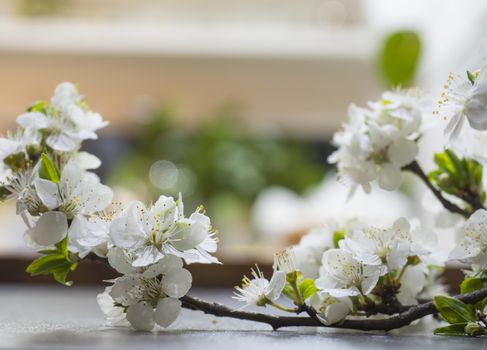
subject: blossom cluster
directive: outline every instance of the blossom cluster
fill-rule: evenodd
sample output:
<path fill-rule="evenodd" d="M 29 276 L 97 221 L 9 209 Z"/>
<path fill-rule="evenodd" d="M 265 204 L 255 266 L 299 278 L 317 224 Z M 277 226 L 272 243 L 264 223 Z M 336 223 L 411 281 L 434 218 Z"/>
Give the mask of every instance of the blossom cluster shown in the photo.
<path fill-rule="evenodd" d="M 31 264 L 27 270 L 34 274 L 50 273 L 60 282 L 65 283 L 68 272 L 75 269 L 78 262 L 90 255 L 106 258 L 112 267 L 121 273 L 98 299 L 102 309 L 111 321 L 118 322 L 126 319 L 135 329 L 151 330 L 155 324 L 166 327 L 176 319 L 181 308 L 180 298 L 186 294 L 191 286 L 191 274 L 183 267 L 184 263 L 219 263 L 211 254 L 217 250 L 216 234 L 202 208 L 185 217 L 181 195 L 177 200 L 162 195 L 154 204 L 149 206 L 137 201 L 130 202 L 124 209 L 112 203 L 113 193 L 109 187 L 101 183 L 99 178 L 93 171 L 102 164 L 98 158 L 80 150 L 83 140 L 98 138 L 96 131 L 108 124 L 99 114 L 90 110 L 83 96 L 79 94 L 77 87 L 70 83 L 62 83 L 56 87 L 50 102 L 38 102 L 17 118 L 18 129 L 0 140 L 0 183 L 2 197 L 16 200 L 18 214 L 22 217 L 27 227 L 25 238 L 28 245 L 39 251 L 42 256 Z"/>
<path fill-rule="evenodd" d="M 400 305 L 404 306 L 417 304 L 420 297 L 426 296 L 431 285 L 431 277 L 435 277 L 442 263 L 434 258 L 432 253 L 436 248 L 436 235 L 431 231 L 412 227 L 408 220 L 400 218 L 387 228 L 369 227 L 353 220 L 341 228 L 335 223 L 311 231 L 303 237 L 300 243 L 275 256 L 274 272 L 269 282 L 259 270 L 252 272 L 252 278 L 245 277 L 242 286 L 237 287 L 235 298 L 246 303 L 261 306 L 271 305 L 283 309 L 277 302 L 282 293 L 299 307 L 306 303 L 313 307 L 321 321 L 327 325 L 337 323 L 349 315 L 359 314 L 360 312 L 373 313 L 384 305 Z"/>
<path fill-rule="evenodd" d="M 371 182 L 377 180 L 380 187 L 389 191 L 397 190 L 401 183 L 401 168 L 415 160 L 418 153 L 418 147 L 417 143 L 421 135 L 425 113 L 426 99 L 416 90 L 398 90 L 384 93 L 379 101 L 369 103 L 368 108 L 362 108 L 352 104 L 349 108 L 349 120 L 340 131 L 334 135 L 333 144 L 339 148 L 328 158 L 329 162 L 337 164 L 339 179 L 350 183 L 353 191 L 359 184 L 368 194 L 371 190 Z"/>

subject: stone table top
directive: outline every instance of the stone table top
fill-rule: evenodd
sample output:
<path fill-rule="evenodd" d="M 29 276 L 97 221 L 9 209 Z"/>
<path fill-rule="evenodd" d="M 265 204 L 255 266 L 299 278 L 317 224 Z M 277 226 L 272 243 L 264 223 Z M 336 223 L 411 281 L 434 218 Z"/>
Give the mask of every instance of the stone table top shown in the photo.
<path fill-rule="evenodd" d="M 379 332 L 373 333 L 361 333 L 338 330 L 310 328 L 292 328 L 273 331 L 266 325 L 226 318 L 218 318 L 194 311 L 184 310 L 177 321 L 168 329 L 160 329 L 152 333 L 135 332 L 125 328 L 113 328 L 106 325 L 103 316 L 96 303 L 96 295 L 104 288 L 88 287 L 78 287 L 15 285 L 0 285 L 0 349 L 36 349 L 40 348 L 53 349 L 183 349 L 215 350 L 264 349 L 324 349 L 328 350 L 369 349 L 456 349 L 487 348 L 487 341 L 478 338 L 442 337 L 431 335 L 431 329 L 427 330 L 419 325 L 398 333 L 388 334 Z M 231 298 L 231 290 L 195 290 L 190 294 L 212 301 L 219 301 L 231 306 L 237 306 Z"/>

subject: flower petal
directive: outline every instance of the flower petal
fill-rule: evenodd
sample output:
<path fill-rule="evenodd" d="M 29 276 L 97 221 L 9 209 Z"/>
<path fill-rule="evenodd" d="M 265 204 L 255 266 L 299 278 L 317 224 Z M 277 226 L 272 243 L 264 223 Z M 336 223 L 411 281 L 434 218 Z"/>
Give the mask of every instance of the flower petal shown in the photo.
<path fill-rule="evenodd" d="M 384 164 L 381 169 L 378 181 L 381 188 L 385 190 L 390 191 L 396 190 L 400 186 L 402 178 L 400 167 L 392 164 Z"/>
<path fill-rule="evenodd" d="M 35 183 L 34 183 L 37 194 L 43 203 L 48 209 L 52 210 L 58 208 L 61 204 L 61 199 L 59 193 L 58 185 L 51 181 L 39 178 L 35 180 Z"/>
<path fill-rule="evenodd" d="M 167 327 L 173 323 L 177 318 L 181 311 L 181 301 L 177 299 L 173 298 L 165 298 L 160 300 L 159 299 L 154 315 L 154 320 L 158 325 L 163 327 Z"/>
<path fill-rule="evenodd" d="M 127 319 L 134 329 L 144 331 L 149 331 L 153 330 L 154 326 L 154 309 L 145 302 L 140 302 L 136 304 L 128 307 L 126 317 Z"/>
<path fill-rule="evenodd" d="M 417 143 L 411 140 L 405 139 L 399 139 L 390 146 L 388 150 L 388 156 L 391 162 L 399 166 L 400 167 L 408 164 L 412 162 L 416 158 L 419 149 Z"/>
<path fill-rule="evenodd" d="M 59 242 L 66 236 L 68 228 L 67 218 L 65 214 L 61 212 L 50 211 L 43 214 L 38 220 L 34 228 L 28 231 L 30 236 L 34 242 L 42 246 L 49 246 L 55 244 Z"/>
<path fill-rule="evenodd" d="M 179 298 L 185 295 L 189 290 L 191 286 L 192 282 L 192 278 L 191 273 L 187 270 L 183 268 L 177 268 L 169 270 L 166 275 L 165 274 L 161 281 L 162 290 L 170 297 Z"/>

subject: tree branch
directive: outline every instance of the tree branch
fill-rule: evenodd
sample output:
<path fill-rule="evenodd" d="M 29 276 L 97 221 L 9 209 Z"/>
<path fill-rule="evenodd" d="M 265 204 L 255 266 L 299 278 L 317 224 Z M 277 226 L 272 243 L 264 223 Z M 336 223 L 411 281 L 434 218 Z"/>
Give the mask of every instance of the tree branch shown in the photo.
<path fill-rule="evenodd" d="M 440 201 L 444 208 L 453 213 L 459 214 L 469 219 L 471 212 L 459 207 L 455 204 L 446 199 L 442 194 L 440 190 L 439 190 L 429 181 L 428 177 L 424 172 L 417 161 L 412 162 L 401 169 L 409 171 L 418 176 L 423 182 L 431 191 L 439 201 Z M 474 208 L 476 207 L 475 203 L 470 203 Z"/>
<path fill-rule="evenodd" d="M 325 325 L 316 319 L 311 317 L 287 316 L 276 316 L 260 313 L 242 311 L 229 308 L 221 304 L 207 302 L 197 298 L 186 295 L 180 299 L 184 308 L 201 311 L 205 313 L 220 317 L 226 317 L 265 323 L 271 326 L 274 330 L 285 327 L 323 327 L 360 330 L 366 331 L 379 330 L 388 331 L 406 326 L 417 320 L 429 315 L 435 314 L 437 311 L 432 301 L 410 307 L 405 311 L 390 317 L 382 319 L 362 319 L 356 320 L 346 319 L 339 323 L 332 325 Z M 487 288 L 470 293 L 461 295 L 455 297 L 465 303 L 472 304 L 482 300 L 487 296 Z"/>

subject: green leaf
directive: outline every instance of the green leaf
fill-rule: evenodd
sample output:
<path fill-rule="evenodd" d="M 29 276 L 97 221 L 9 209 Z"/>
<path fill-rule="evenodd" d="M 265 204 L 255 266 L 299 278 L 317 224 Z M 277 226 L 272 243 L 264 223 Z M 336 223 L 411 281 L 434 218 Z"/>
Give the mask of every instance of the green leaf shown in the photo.
<path fill-rule="evenodd" d="M 44 152 L 41 156 L 42 159 L 41 164 L 39 171 L 39 176 L 43 179 L 45 179 L 51 181 L 55 183 L 59 183 L 60 179 L 59 173 L 56 167 L 51 159 Z"/>
<path fill-rule="evenodd" d="M 465 329 L 467 322 L 462 322 L 464 323 L 458 323 L 449 325 L 444 327 L 437 328 L 432 332 L 436 335 L 441 335 L 466 336 Z"/>
<path fill-rule="evenodd" d="M 27 111 L 30 112 L 40 112 L 46 114 L 47 114 L 49 107 L 49 103 L 45 101 L 38 101 L 34 103 L 34 104 L 27 108 Z"/>
<path fill-rule="evenodd" d="M 445 171 L 451 174 L 455 174 L 455 170 L 454 166 L 449 157 L 447 153 L 438 153 L 434 155 L 434 160 L 440 169 Z"/>
<path fill-rule="evenodd" d="M 345 231 L 341 230 L 337 231 L 334 231 L 333 234 L 333 243 L 335 248 L 339 248 L 339 243 L 343 238 L 344 240 L 345 235 Z"/>
<path fill-rule="evenodd" d="M 68 246 L 68 237 L 67 235 L 64 239 L 59 242 L 55 244 L 55 247 L 59 253 L 66 257 L 70 256 L 69 255 Z"/>
<path fill-rule="evenodd" d="M 300 292 L 304 300 L 305 300 L 314 294 L 315 294 L 318 289 L 314 284 L 314 280 L 310 278 L 305 278 L 298 286 L 299 292 Z"/>
<path fill-rule="evenodd" d="M 468 322 L 475 322 L 476 320 L 475 313 L 472 305 L 468 305 L 455 298 L 447 296 L 436 296 L 434 299 L 434 304 L 436 308 L 440 314 L 448 323 L 453 324 Z"/>
<path fill-rule="evenodd" d="M 393 86 L 407 86 L 411 85 L 414 79 L 415 73 L 421 50 L 421 43 L 418 34 L 412 31 L 400 31 L 395 33 L 394 33 L 386 38 L 380 57 L 381 70 L 388 83 Z"/>
<path fill-rule="evenodd" d="M 34 261 L 27 267 L 26 272 L 30 273 L 33 276 L 44 274 L 50 274 L 60 269 L 68 268 L 73 264 L 67 260 L 65 256 L 57 254 L 53 254 L 51 255 L 46 255 L 39 258 Z"/>
<path fill-rule="evenodd" d="M 480 289 L 484 287 L 484 284 L 487 280 L 487 279 L 484 278 L 471 277 L 464 279 L 460 285 L 460 288 L 461 294 L 469 293 Z"/>
<path fill-rule="evenodd" d="M 66 281 L 67 276 L 70 271 L 74 269 L 72 267 L 68 269 L 64 269 L 53 273 L 53 276 L 56 281 L 66 286 L 72 286 L 73 282 L 71 281 Z"/>
<path fill-rule="evenodd" d="M 469 178 L 468 177 L 467 171 L 464 166 L 462 162 L 458 156 L 452 151 L 447 149 L 445 152 L 447 154 L 451 161 L 456 171 L 460 178 L 465 179 Z"/>

